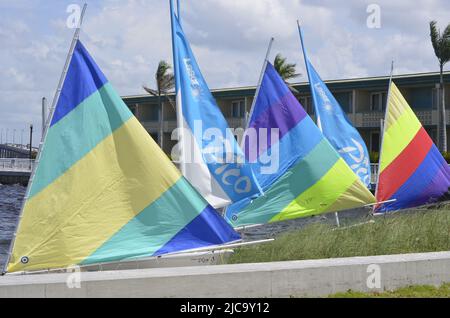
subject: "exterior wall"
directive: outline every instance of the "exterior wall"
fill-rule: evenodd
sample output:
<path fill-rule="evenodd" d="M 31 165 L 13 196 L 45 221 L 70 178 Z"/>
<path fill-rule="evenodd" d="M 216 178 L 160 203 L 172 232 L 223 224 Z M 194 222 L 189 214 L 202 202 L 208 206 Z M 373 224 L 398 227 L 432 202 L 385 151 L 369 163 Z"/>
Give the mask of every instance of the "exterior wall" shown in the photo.
<path fill-rule="evenodd" d="M 445 96 L 446 108 L 449 109 L 450 107 L 450 83 L 449 85 L 445 85 Z"/>
<path fill-rule="evenodd" d="M 382 92 L 387 93 L 388 78 L 358 79 L 346 81 L 331 81 L 326 83 L 338 100 L 346 100 L 348 95 L 350 105 L 347 110 L 348 116 L 350 120 L 360 132 L 370 150 L 373 143 L 373 135 L 380 132 L 381 122 L 384 117 L 384 105 L 382 110 L 371 110 L 372 94 Z M 410 104 L 423 124 L 435 141 L 438 121 L 437 101 L 432 92 L 439 80 L 439 75 L 433 73 L 420 76 L 401 76 L 394 78 L 395 82 Z M 132 97 L 125 97 L 124 100 L 150 134 L 157 136 L 158 141 L 161 145 L 160 131 L 162 126 L 164 132 L 162 140 L 162 149 L 169 154 L 176 141 L 171 140 L 171 133 L 177 126 L 175 109 L 168 101 L 164 99 L 164 117 L 162 125 L 159 119 L 158 99 L 147 95 Z M 240 88 L 224 90 L 213 90 L 213 94 L 219 107 L 227 120 L 231 128 L 245 127 L 245 115 L 234 118 L 232 101 L 244 100 L 245 114 L 250 112 L 256 88 Z M 304 100 L 311 97 L 308 83 L 293 85 L 299 92 L 297 97 L 301 103 L 305 104 Z M 446 88 L 446 108 L 450 109 L 450 72 L 445 74 Z M 313 104 L 304 106 L 314 121 L 314 115 Z M 446 115 L 448 124 L 450 124 L 450 110 Z M 174 96 L 169 97 L 174 101 Z"/>

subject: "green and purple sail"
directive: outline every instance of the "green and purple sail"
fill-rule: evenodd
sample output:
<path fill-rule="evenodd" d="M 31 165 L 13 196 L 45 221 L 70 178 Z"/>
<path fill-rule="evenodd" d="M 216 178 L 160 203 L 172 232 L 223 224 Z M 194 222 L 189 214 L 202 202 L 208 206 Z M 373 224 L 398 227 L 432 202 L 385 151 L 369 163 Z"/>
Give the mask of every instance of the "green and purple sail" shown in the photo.
<path fill-rule="evenodd" d="M 260 88 L 245 136 L 251 135 L 250 130 L 263 137 L 258 140 L 257 147 L 253 142 L 253 147 L 244 138 L 246 159 L 250 162 L 258 180 L 265 193 L 255 199 L 246 199 L 230 206 L 226 212 L 226 218 L 233 226 L 237 227 L 262 224 L 354 208 L 374 203 L 375 198 L 326 139 L 295 97 L 272 65 L 267 63 Z M 279 162 L 278 168 L 274 173 L 262 173 L 264 166 L 262 158 L 275 155 L 278 154 Z M 276 128 L 278 132 L 277 139 L 266 130 Z M 259 134 L 265 129 L 266 133 Z"/>

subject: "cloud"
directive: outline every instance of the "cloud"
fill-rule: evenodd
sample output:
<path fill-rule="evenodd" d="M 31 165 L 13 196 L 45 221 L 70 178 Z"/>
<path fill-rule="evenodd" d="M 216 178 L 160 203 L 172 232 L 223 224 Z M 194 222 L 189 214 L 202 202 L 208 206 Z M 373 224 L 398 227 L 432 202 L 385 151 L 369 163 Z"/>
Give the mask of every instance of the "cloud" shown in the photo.
<path fill-rule="evenodd" d="M 305 42 L 309 56 L 318 71 L 324 79 L 337 79 L 388 74 L 391 59 L 395 59 L 397 73 L 437 71 L 437 63 L 430 43 L 428 26 L 429 20 L 436 19 L 443 28 L 450 15 L 450 3 L 446 0 L 420 0 L 412 2 L 408 0 L 349 0 L 344 2 L 328 0 L 182 0 L 182 24 L 210 88 L 256 85 L 269 39 L 276 37 L 270 60 L 279 52 L 296 64 L 303 77 L 298 80 L 306 80 L 303 57 L 296 25 L 297 18 L 301 21 L 305 35 Z M 32 121 L 38 126 L 40 122 L 40 103 L 43 96 L 51 100 L 58 82 L 73 32 L 66 27 L 66 6 L 74 2 L 81 3 L 81 0 L 18 0 L 0 1 L 0 128 L 21 129 Z M 122 95 L 143 93 L 142 84 L 154 85 L 154 73 L 159 60 L 172 60 L 170 25 L 168 1 L 152 0 L 90 0 L 81 38 L 110 81 Z M 381 11 L 381 29 L 369 29 L 366 24 L 368 14 L 365 8 L 373 2 L 379 4 Z"/>

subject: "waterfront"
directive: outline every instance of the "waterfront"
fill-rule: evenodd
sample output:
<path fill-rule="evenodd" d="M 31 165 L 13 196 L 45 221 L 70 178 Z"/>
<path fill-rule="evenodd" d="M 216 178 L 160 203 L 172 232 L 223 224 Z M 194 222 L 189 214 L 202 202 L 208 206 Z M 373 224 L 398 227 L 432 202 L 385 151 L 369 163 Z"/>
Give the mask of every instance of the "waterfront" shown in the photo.
<path fill-rule="evenodd" d="M 26 189 L 25 187 L 18 185 L 0 185 L 0 268 L 2 268 L 6 259 L 11 239 L 12 238 L 20 211 L 21 205 Z M 289 231 L 303 227 L 308 224 L 315 222 L 335 223 L 335 219 L 334 214 L 328 214 L 315 217 L 311 217 L 284 222 L 281 222 L 248 229 L 243 232 L 243 236 L 244 240 L 255 240 L 275 237 L 281 233 Z M 354 222 L 357 217 L 365 217 L 369 211 L 362 209 L 349 211 L 339 213 L 342 225 L 350 222 Z"/>
<path fill-rule="evenodd" d="M 9 247 L 10 241 L 13 235 L 17 220 L 20 211 L 22 200 L 24 196 L 26 188 L 20 185 L 14 185 L 10 186 L 0 184 L 0 268 L 3 268 L 3 263 L 5 262 Z"/>

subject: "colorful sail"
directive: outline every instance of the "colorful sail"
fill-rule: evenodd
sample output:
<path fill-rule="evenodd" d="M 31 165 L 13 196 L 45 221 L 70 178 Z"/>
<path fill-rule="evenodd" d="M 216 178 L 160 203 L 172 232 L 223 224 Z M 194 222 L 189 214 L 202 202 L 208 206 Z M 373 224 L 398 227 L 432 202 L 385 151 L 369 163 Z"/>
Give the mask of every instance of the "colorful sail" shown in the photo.
<path fill-rule="evenodd" d="M 280 170 L 270 175 L 256 174 L 263 185 L 264 195 L 253 200 L 246 199 L 230 206 L 226 212 L 226 217 L 231 224 L 236 227 L 268 223 L 354 208 L 374 203 L 375 198 L 330 144 L 311 119 L 271 64 L 267 64 L 249 127 L 257 130 L 271 128 L 279 128 L 278 142 L 270 143 L 263 149 L 259 148 L 257 152 L 259 157 L 268 151 L 280 152 Z M 253 158 L 255 172 L 259 171 L 260 163 Z"/>
<path fill-rule="evenodd" d="M 223 207 L 231 203 L 253 195 L 260 191 L 250 166 L 246 163 L 242 152 L 222 113 L 216 103 L 203 77 L 178 19 L 173 10 L 173 1 L 171 1 L 172 28 L 177 105 L 178 124 L 181 138 L 178 145 L 181 149 L 181 160 L 182 171 L 185 176 L 192 184 L 206 199 L 214 207 Z"/>
<path fill-rule="evenodd" d="M 317 120 L 317 125 L 324 135 L 366 186 L 370 185 L 371 174 L 370 165 L 370 159 L 366 144 L 357 130 L 352 124 L 343 110 L 335 98 L 320 77 L 308 58 L 303 41 L 302 31 L 299 27 L 306 67 L 310 83 L 311 92 Z"/>
<path fill-rule="evenodd" d="M 393 82 L 390 87 L 389 100 L 387 109 L 381 153 L 377 191 L 376 195 L 378 202 L 394 200 L 394 202 L 384 203 L 376 208 L 376 212 L 387 212 L 434 203 L 448 197 L 450 182 L 450 168 L 399 90 Z"/>
<path fill-rule="evenodd" d="M 195 190 L 182 176 L 125 105 L 84 47 L 81 42 L 77 42 L 43 148 L 34 179 L 29 189 L 7 272 L 63 268 L 73 265 L 86 265 L 159 255 L 239 240 L 239 236 Z"/>

